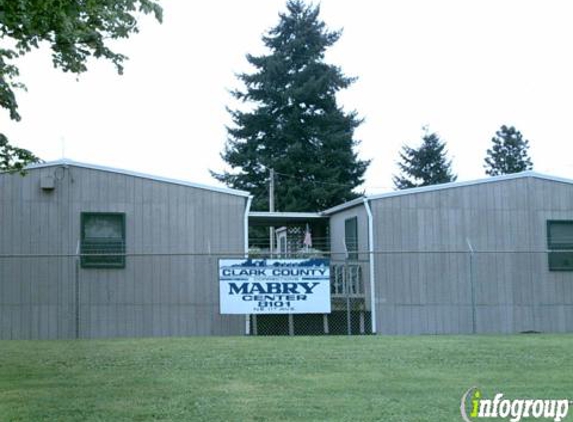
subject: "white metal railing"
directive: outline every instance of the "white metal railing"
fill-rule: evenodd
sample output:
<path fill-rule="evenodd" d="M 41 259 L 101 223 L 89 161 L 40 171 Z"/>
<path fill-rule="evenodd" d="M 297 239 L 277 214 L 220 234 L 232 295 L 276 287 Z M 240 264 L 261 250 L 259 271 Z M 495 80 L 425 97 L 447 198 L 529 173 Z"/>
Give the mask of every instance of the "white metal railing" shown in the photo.
<path fill-rule="evenodd" d="M 362 264 L 335 264 L 331 266 L 331 293 L 332 297 L 346 297 L 347 295 L 351 297 L 364 297 L 365 295 Z"/>

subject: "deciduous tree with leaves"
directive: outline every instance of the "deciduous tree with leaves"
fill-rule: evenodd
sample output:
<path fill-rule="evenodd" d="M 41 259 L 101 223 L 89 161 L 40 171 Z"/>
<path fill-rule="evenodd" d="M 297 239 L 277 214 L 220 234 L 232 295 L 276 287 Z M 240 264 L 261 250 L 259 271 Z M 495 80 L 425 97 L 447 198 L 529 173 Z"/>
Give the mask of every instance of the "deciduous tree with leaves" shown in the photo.
<path fill-rule="evenodd" d="M 438 184 L 452 182 L 456 180 L 457 176 L 453 174 L 451 160 L 447 159 L 446 144 L 439 137 L 436 133 L 430 133 L 425 127 L 422 143 L 418 148 L 414 148 L 404 145 L 400 154 L 401 162 L 397 162 L 402 174 L 393 176 L 394 185 L 398 189 L 404 189 Z"/>
<path fill-rule="evenodd" d="M 533 165 L 532 161 L 528 154 L 529 145 L 529 141 L 523 138 L 522 134 L 513 126 L 502 125 L 495 135 L 492 139 L 492 148 L 488 149 L 484 165 L 486 174 L 493 176 L 515 173 L 533 169 Z"/>
<path fill-rule="evenodd" d="M 228 130 L 228 139 L 222 158 L 232 168 L 232 172 L 213 173 L 214 177 L 232 187 L 249 191 L 254 194 L 253 209 L 268 210 L 267 182 L 272 167 L 277 173 L 276 194 L 276 209 L 283 211 L 318 211 L 357 197 L 353 189 L 363 184 L 363 177 L 369 162 L 358 159 L 354 149 L 358 143 L 353 132 L 361 122 L 356 112 L 346 112 L 337 104 L 336 93 L 352 85 L 355 79 L 344 75 L 339 67 L 324 62 L 325 51 L 337 42 L 341 35 L 341 31 L 330 31 L 319 17 L 320 7 L 308 6 L 298 0 L 290 0 L 287 4 L 287 12 L 280 15 L 279 23 L 262 37 L 269 54 L 259 56 L 247 55 L 247 60 L 256 69 L 252 74 L 242 73 L 238 77 L 246 89 L 232 92 L 235 98 L 250 106 L 246 110 L 230 110 L 233 124 Z"/>
<path fill-rule="evenodd" d="M 138 31 L 137 13 L 153 14 L 158 21 L 162 21 L 162 9 L 155 0 L 109 0 L 87 1 L 57 0 L 0 0 L 0 39 L 4 47 L 0 47 L 0 106 L 8 111 L 11 119 L 17 121 L 21 120 L 15 90 L 26 88 L 18 79 L 19 70 L 15 62 L 18 58 L 45 44 L 51 48 L 54 66 L 68 72 L 79 74 L 87 70 L 87 61 L 89 57 L 110 59 L 121 75 L 123 68 L 123 63 L 127 57 L 112 50 L 109 45 L 110 40 L 125 38 Z M 0 132 L 0 170 L 21 169 L 25 164 L 39 160 L 30 151 L 10 145 L 6 136 Z"/>

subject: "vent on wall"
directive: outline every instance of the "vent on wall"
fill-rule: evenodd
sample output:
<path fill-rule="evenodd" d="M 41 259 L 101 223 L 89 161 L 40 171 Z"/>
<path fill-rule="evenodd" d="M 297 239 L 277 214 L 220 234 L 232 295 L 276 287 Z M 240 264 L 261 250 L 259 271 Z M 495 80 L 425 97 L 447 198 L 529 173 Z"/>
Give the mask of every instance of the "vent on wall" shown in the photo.
<path fill-rule="evenodd" d="M 40 182 L 40 186 L 42 190 L 47 191 L 51 191 L 55 189 L 55 180 L 54 176 L 50 175 L 46 175 L 41 177 Z"/>

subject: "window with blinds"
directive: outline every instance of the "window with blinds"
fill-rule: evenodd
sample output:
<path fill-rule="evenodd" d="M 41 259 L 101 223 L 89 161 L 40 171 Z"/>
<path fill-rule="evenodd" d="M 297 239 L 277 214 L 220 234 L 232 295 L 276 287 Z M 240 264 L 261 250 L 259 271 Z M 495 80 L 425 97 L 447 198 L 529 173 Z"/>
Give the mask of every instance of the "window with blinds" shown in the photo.
<path fill-rule="evenodd" d="M 549 271 L 573 271 L 573 221 L 569 220 L 549 220 L 547 223 L 547 234 L 549 254 L 548 253 Z"/>
<path fill-rule="evenodd" d="M 346 250 L 348 254 L 348 260 L 358 260 L 358 221 L 357 217 L 353 217 L 345 220 L 345 240 Z"/>
<path fill-rule="evenodd" d="M 82 268 L 125 268 L 125 213 L 119 213 L 83 212 L 81 215 L 81 242 L 80 247 Z"/>

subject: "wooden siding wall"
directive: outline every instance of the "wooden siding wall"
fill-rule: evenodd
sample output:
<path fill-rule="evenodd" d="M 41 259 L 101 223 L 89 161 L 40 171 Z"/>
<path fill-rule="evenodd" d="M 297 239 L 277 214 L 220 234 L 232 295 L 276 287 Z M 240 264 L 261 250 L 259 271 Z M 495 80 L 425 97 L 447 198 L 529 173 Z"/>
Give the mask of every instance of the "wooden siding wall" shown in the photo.
<path fill-rule="evenodd" d="M 367 310 L 370 310 L 370 278 L 368 233 L 368 217 L 364 205 L 362 204 L 337 213 L 330 217 L 331 255 L 331 262 L 343 263 L 346 257 L 344 244 L 345 238 L 345 221 L 350 218 L 357 217 L 358 245 L 358 260 L 362 268 L 364 287 L 366 296 L 365 305 Z"/>
<path fill-rule="evenodd" d="M 345 249 L 344 245 L 345 237 L 345 220 L 356 217 L 358 224 L 358 260 L 368 260 L 368 224 L 367 215 L 364 206 L 362 204 L 332 215 L 330 219 L 331 249 L 333 260 L 340 261 L 344 261 L 345 257 Z"/>
<path fill-rule="evenodd" d="M 228 194 L 115 173 L 72 166 L 68 168 L 54 167 L 32 170 L 24 177 L 17 175 L 0 175 L 0 254 L 75 254 L 78 247 L 81 212 L 124 212 L 126 216 L 126 249 L 128 254 L 147 254 L 142 256 L 127 256 L 125 269 L 79 269 L 79 302 L 76 301 L 76 260 L 74 256 L 60 257 L 0 258 L 0 338 L 74 338 L 77 332 L 81 338 L 128 336 L 242 335 L 244 328 L 244 317 L 219 315 L 217 265 L 218 256 L 242 256 L 244 241 L 243 220 L 246 198 Z M 45 192 L 39 188 L 42 175 L 55 175 L 57 179 L 55 191 Z M 79 322 L 76 321 L 76 303 L 79 308 Z"/>
<path fill-rule="evenodd" d="M 371 202 L 375 223 L 377 324 L 379 333 L 394 334 L 472 333 L 471 276 L 475 284 L 476 327 L 478 333 L 507 333 L 529 331 L 554 332 L 573 332 L 573 272 L 552 272 L 548 271 L 546 220 L 551 219 L 573 219 L 573 185 L 532 178 L 518 179 L 380 199 Z M 474 248 L 473 275 L 470 275 L 470 259 L 468 240 Z"/>

